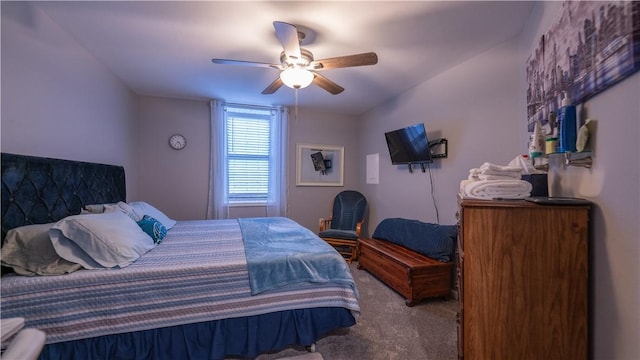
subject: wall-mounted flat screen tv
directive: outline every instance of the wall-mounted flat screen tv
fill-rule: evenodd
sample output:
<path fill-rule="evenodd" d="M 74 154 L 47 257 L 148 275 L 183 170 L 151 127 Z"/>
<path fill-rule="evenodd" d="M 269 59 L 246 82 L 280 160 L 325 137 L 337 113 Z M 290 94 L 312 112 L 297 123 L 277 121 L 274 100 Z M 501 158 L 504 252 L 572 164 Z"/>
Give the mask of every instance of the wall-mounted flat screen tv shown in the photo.
<path fill-rule="evenodd" d="M 426 133 L 424 124 L 420 123 L 396 130 L 385 133 L 386 140 L 392 162 L 393 165 L 402 164 L 406 164 L 429 163 L 433 162 L 430 151 L 429 144 Z"/>

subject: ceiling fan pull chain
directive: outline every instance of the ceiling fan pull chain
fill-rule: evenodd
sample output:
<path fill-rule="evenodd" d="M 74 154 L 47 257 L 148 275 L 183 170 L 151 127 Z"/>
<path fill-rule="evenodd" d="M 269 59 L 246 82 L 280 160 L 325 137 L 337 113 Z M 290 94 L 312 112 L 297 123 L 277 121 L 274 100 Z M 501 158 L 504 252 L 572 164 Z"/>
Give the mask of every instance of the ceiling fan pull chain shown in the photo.
<path fill-rule="evenodd" d="M 295 97 L 295 116 L 296 122 L 297 124 L 298 116 L 298 93 L 299 89 L 297 88 L 294 89 Z"/>

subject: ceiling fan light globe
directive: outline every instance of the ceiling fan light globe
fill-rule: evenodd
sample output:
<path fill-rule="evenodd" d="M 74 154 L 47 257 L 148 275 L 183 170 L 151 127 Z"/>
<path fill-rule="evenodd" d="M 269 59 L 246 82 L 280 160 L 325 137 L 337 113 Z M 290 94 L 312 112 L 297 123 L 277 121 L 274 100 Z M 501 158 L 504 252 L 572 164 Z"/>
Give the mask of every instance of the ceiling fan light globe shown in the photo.
<path fill-rule="evenodd" d="M 314 74 L 306 69 L 298 68 L 291 68 L 283 70 L 280 74 L 280 78 L 285 85 L 291 88 L 297 89 L 306 87 L 310 85 L 314 78 Z"/>

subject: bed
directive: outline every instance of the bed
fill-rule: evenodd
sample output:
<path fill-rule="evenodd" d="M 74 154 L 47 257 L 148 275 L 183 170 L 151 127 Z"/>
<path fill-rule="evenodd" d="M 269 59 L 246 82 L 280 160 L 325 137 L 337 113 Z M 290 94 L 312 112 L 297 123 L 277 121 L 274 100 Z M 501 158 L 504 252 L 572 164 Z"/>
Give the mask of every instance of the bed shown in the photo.
<path fill-rule="evenodd" d="M 287 218 L 176 221 L 161 242 L 129 265 L 121 268 L 93 270 L 80 269 L 64 275 L 48 276 L 22 276 L 3 266 L 1 286 L 2 318 L 23 317 L 27 326 L 44 330 L 48 337 L 40 359 L 222 359 L 230 357 L 252 358 L 262 353 L 276 351 L 292 345 L 307 346 L 334 330 L 354 325 L 359 314 L 358 293 L 347 265 L 338 253 L 307 229 Z M 2 153 L 2 235 L 3 245 L 8 231 L 28 224 L 46 224 L 72 218 L 88 205 L 121 203 L 126 201 L 124 168 L 118 166 Z"/>

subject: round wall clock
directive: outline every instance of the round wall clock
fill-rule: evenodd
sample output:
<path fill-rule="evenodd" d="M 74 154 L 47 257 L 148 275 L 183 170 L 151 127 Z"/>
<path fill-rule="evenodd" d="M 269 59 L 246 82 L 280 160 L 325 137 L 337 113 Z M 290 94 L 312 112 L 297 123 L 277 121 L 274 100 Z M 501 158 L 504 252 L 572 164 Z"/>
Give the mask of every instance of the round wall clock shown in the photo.
<path fill-rule="evenodd" d="M 172 149 L 179 150 L 183 149 L 186 145 L 186 139 L 183 135 L 179 134 L 173 134 L 169 139 L 169 144 Z"/>

